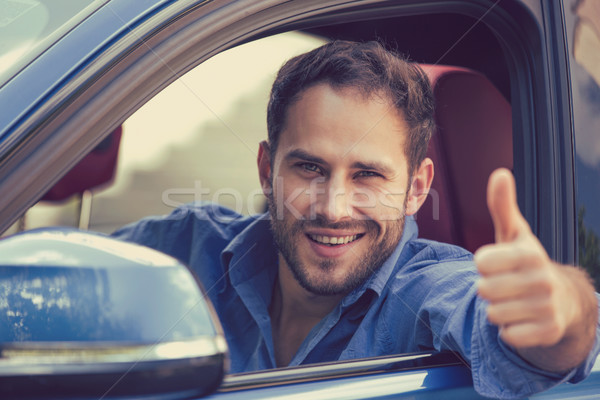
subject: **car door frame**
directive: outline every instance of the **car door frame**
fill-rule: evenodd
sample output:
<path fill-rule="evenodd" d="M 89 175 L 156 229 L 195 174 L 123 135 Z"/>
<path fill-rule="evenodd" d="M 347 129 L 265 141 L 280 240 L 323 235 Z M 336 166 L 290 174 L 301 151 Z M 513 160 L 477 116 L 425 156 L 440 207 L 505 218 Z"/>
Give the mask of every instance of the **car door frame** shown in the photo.
<path fill-rule="evenodd" d="M 7 195 L 0 199 L 0 231 L 4 231 L 70 168 L 147 100 L 190 69 L 219 52 L 249 40 L 283 31 L 352 20 L 414 13 L 451 12 L 467 15 L 487 24 L 497 35 L 505 54 L 511 78 L 511 102 L 513 106 L 514 160 L 520 207 L 551 256 L 563 262 L 573 262 L 575 253 L 574 226 L 571 219 L 562 217 L 573 198 L 560 193 L 573 193 L 573 181 L 560 176 L 572 163 L 572 148 L 562 148 L 567 144 L 559 130 L 564 127 L 563 87 L 557 88 L 550 77 L 557 76 L 550 61 L 543 28 L 529 10 L 517 1 L 494 2 L 483 0 L 399 2 L 377 0 L 343 1 L 338 0 L 291 2 L 272 0 L 257 2 L 247 0 L 233 1 L 159 1 L 145 10 L 122 0 L 113 0 L 98 10 L 56 44 L 54 51 L 42 55 L 0 90 L 5 99 L 15 93 L 43 70 L 55 71 L 54 63 L 71 48 L 81 48 L 79 59 L 64 77 L 58 71 L 51 89 L 45 92 L 35 87 L 28 98 L 31 104 L 25 112 L 15 117 L 7 130 L 0 133 L 0 190 Z M 99 32 L 110 38 L 102 42 L 98 38 Z M 95 44 L 86 48 L 83 38 Z M 118 14 L 121 26 L 114 21 Z"/>

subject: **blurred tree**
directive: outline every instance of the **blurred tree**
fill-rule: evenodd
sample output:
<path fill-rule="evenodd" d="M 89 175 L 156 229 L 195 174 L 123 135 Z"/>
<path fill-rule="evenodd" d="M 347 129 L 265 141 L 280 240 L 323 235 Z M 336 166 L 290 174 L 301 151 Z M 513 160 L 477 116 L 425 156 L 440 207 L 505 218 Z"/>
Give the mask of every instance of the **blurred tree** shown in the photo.
<path fill-rule="evenodd" d="M 592 229 L 589 229 L 584 225 L 585 207 L 581 206 L 578 211 L 578 218 L 579 252 L 579 265 L 585 268 L 594 281 L 596 289 L 596 291 L 600 291 L 600 239 Z"/>

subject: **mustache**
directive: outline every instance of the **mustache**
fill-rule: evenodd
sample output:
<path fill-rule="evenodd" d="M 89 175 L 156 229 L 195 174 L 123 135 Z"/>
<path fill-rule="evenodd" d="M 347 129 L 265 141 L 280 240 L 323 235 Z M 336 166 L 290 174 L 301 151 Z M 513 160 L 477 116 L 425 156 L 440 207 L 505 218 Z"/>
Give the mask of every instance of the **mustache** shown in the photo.
<path fill-rule="evenodd" d="M 297 221 L 298 224 L 301 229 L 314 228 L 322 228 L 336 230 L 364 230 L 366 231 L 374 229 L 378 229 L 378 225 L 371 219 L 359 220 L 345 221 L 331 222 L 322 216 L 318 215 L 313 219 L 305 219 Z"/>

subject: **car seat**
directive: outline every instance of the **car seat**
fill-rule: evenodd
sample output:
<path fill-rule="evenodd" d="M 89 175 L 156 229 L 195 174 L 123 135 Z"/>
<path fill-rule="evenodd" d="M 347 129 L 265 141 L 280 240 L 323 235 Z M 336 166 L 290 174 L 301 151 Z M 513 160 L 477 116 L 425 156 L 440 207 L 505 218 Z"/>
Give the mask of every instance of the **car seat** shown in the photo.
<path fill-rule="evenodd" d="M 80 194 L 87 190 L 100 187 L 112 182 L 115 173 L 122 128 L 120 126 L 98 145 L 66 174 L 43 196 L 42 200 L 47 201 L 62 201 L 76 194 Z"/>
<path fill-rule="evenodd" d="M 41 201 L 52 202 L 58 202 L 63 201 L 75 195 L 79 196 L 80 205 L 79 206 L 80 212 L 78 224 L 81 229 L 88 229 L 91 212 L 92 198 L 91 193 L 93 189 L 97 189 L 110 184 L 113 180 L 115 174 L 122 131 L 122 127 L 119 126 L 66 174 L 42 197 Z"/>
<path fill-rule="evenodd" d="M 492 171 L 500 167 L 512 169 L 513 161 L 511 105 L 485 76 L 475 71 L 458 67 L 431 65 L 421 65 L 430 80 L 436 104 L 435 118 L 437 127 L 430 142 L 427 156 L 433 160 L 435 173 L 430 194 L 416 216 L 420 237 L 458 245 L 473 252 L 482 245 L 493 242 L 494 232 L 492 221 L 487 208 L 486 197 L 487 180 Z"/>

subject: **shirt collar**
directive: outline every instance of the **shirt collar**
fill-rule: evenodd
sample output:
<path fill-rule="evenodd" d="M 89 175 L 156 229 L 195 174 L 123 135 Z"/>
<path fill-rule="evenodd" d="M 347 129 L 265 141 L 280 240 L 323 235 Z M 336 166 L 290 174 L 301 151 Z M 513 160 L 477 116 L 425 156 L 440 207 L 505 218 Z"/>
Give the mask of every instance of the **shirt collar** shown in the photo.
<path fill-rule="evenodd" d="M 221 261 L 229 280 L 229 283 L 236 287 L 240 283 L 245 282 L 268 267 L 273 271 L 273 276 L 276 276 L 276 268 L 278 261 L 276 248 L 270 228 L 269 213 L 251 217 L 255 219 L 250 223 L 238 234 L 234 237 L 221 253 Z"/>
<path fill-rule="evenodd" d="M 242 282 L 246 282 L 266 268 L 272 270 L 268 275 L 274 278 L 277 274 L 278 256 L 270 225 L 269 214 L 265 213 L 257 217 L 228 244 L 221 254 L 222 263 L 228 275 L 231 284 L 235 286 Z M 346 296 L 341 302 L 343 308 L 355 303 L 369 288 L 380 296 L 388 281 L 407 242 L 417 237 L 418 231 L 416 222 L 412 216 L 406 216 L 403 234 L 393 253 L 375 273 L 365 282 Z"/>

